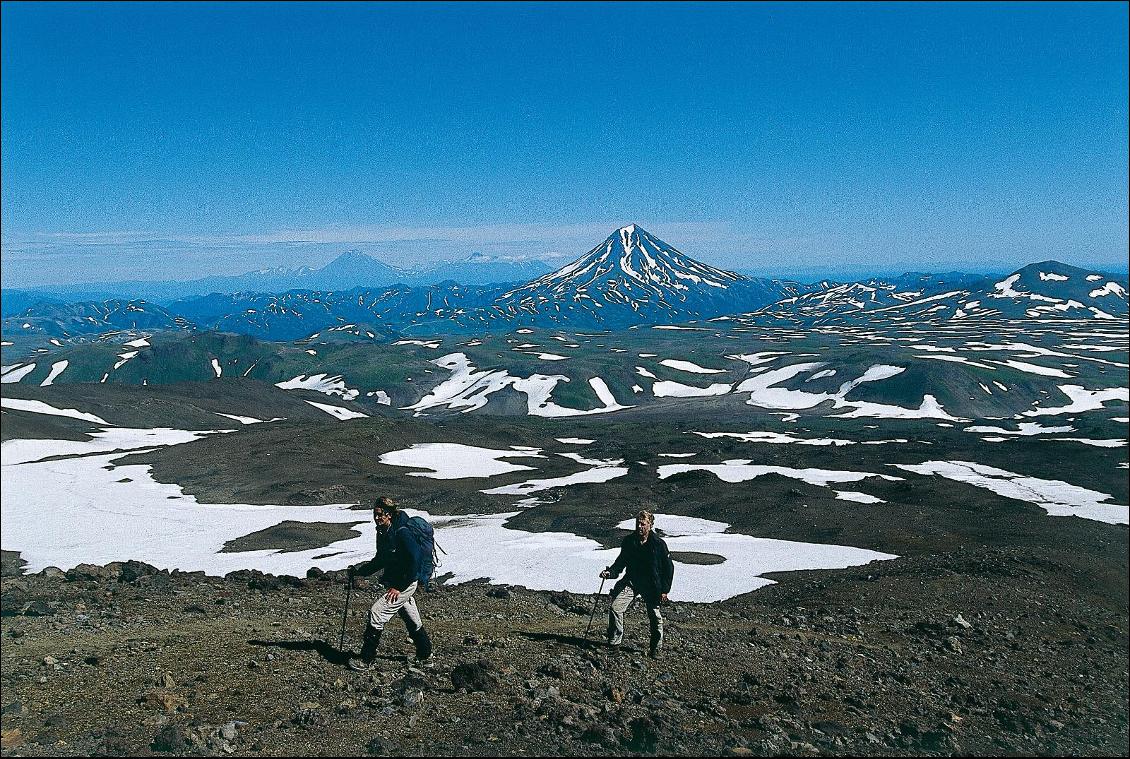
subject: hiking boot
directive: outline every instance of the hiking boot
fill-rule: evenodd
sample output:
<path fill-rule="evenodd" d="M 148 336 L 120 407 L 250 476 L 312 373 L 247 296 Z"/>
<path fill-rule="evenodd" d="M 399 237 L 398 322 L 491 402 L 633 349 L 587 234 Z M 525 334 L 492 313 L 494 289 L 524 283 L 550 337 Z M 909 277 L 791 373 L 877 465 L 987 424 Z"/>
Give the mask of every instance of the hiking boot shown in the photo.
<path fill-rule="evenodd" d="M 418 656 L 413 657 L 411 661 L 411 666 L 426 669 L 434 668 L 436 663 L 434 655 L 429 654 L 428 658 L 421 658 Z"/>
<path fill-rule="evenodd" d="M 425 628 L 421 627 L 409 634 L 415 646 L 416 652 L 415 660 L 422 663 L 431 660 L 433 649 L 429 634 Z"/>
<path fill-rule="evenodd" d="M 348 665 L 351 670 L 359 672 L 366 672 L 372 669 L 373 663 L 371 662 L 367 662 L 360 658 L 350 658 L 348 661 Z"/>
<path fill-rule="evenodd" d="M 661 658 L 661 649 L 658 647 L 650 647 L 648 655 L 650 659 L 657 660 Z"/>
<path fill-rule="evenodd" d="M 360 657 L 349 659 L 348 665 L 352 670 L 361 672 L 369 670 L 375 661 L 377 649 L 379 645 L 382 634 L 382 630 L 377 630 L 371 626 L 367 626 L 364 635 L 362 648 L 360 653 Z"/>

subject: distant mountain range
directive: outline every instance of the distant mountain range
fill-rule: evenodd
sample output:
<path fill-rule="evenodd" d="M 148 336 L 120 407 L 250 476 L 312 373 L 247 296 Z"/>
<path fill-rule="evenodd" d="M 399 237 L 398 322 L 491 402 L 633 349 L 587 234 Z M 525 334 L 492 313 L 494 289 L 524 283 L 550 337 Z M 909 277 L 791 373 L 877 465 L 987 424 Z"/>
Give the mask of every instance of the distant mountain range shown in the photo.
<path fill-rule="evenodd" d="M 641 325 L 739 317 L 751 322 L 813 324 L 857 323 L 873 319 L 923 321 L 1002 319 L 1118 319 L 1127 317 L 1127 286 L 1110 276 L 1051 261 L 1029 265 L 1004 278 L 956 273 L 938 274 L 909 273 L 890 280 L 811 284 L 747 277 L 697 262 L 634 224 L 619 229 L 578 259 L 551 273 L 537 273 L 540 262 L 507 262 L 476 257 L 446 267 L 444 281 L 426 285 L 403 284 L 355 286 L 356 281 L 389 279 L 402 272 L 361 253 L 346 253 L 322 269 L 247 274 L 237 278 L 211 278 L 210 282 L 247 283 L 245 290 L 191 296 L 158 303 L 136 297 L 67 302 L 60 298 L 51 301 L 21 292 L 3 292 L 5 343 L 46 338 L 62 340 L 117 330 L 210 330 L 248 335 L 267 340 L 296 340 L 330 329 L 342 340 L 376 340 L 398 335 L 421 336 L 531 327 L 615 330 Z M 486 279 L 524 270 L 540 274 L 521 285 L 453 282 L 467 270 L 486 272 Z M 290 287 L 296 281 L 309 287 Z"/>
<path fill-rule="evenodd" d="M 379 287 L 396 284 L 423 286 L 449 281 L 470 285 L 502 283 L 522 283 L 551 271 L 551 267 L 542 260 L 493 257 L 475 252 L 466 259 L 441 262 L 422 269 L 400 269 L 359 251 L 347 251 L 321 268 L 302 267 L 295 269 L 276 267 L 233 276 L 214 276 L 188 281 L 134 281 L 65 285 L 19 290 L 5 290 L 3 316 L 13 315 L 36 303 L 84 300 L 141 299 L 163 304 L 186 298 L 215 294 L 254 293 L 279 293 L 291 290 L 329 291 Z"/>

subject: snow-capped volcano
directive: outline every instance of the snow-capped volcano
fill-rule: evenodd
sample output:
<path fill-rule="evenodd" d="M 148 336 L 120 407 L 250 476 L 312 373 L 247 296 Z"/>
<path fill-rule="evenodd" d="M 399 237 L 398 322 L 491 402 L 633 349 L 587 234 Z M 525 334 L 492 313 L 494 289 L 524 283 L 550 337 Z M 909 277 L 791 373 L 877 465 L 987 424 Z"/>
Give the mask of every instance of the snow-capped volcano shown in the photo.
<path fill-rule="evenodd" d="M 704 286 L 723 289 L 744 278 L 734 273 L 714 268 L 690 258 L 637 225 L 633 224 L 617 229 L 603 242 L 576 260 L 556 271 L 539 278 L 502 296 L 523 298 L 524 294 L 579 299 L 602 296 L 612 302 L 626 302 L 643 300 L 679 298 L 679 293 L 688 293 Z"/>
<path fill-rule="evenodd" d="M 504 294 L 493 304 L 501 313 L 511 317 L 613 328 L 664 320 L 706 318 L 748 310 L 796 293 L 779 283 L 747 278 L 696 261 L 633 223 L 617 230 L 604 241 L 576 260 L 563 267 Z"/>

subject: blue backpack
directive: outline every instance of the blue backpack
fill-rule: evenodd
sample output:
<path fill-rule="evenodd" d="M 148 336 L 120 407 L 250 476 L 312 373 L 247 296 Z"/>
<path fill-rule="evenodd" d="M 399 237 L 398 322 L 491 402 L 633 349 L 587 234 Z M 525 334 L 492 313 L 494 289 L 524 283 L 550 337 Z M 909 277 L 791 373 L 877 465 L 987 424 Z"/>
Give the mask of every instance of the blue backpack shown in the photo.
<path fill-rule="evenodd" d="M 436 568 L 441 565 L 437 552 L 433 527 L 423 518 L 419 516 L 411 516 L 404 527 L 408 532 L 408 536 L 416 542 L 421 559 L 417 575 L 417 581 L 421 587 L 428 589 Z"/>

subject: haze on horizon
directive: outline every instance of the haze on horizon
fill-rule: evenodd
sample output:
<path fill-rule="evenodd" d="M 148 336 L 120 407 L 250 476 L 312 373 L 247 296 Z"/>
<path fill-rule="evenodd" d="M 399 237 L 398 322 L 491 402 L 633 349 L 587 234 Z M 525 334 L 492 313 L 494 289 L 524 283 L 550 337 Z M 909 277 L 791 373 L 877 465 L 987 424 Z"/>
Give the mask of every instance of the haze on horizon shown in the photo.
<path fill-rule="evenodd" d="M 2 264 L 4 288 L 130 279 L 180 280 L 273 267 L 321 266 L 351 248 L 403 268 L 482 254 L 543 259 L 554 266 L 585 252 L 619 226 L 634 222 L 702 262 L 739 271 L 812 279 L 844 273 L 1009 270 L 1041 259 L 1125 272 L 1128 249 L 1127 10 L 1126 4 L 886 5 L 680 5 L 72 4 L 6 3 L 0 9 L 2 100 Z"/>

